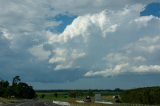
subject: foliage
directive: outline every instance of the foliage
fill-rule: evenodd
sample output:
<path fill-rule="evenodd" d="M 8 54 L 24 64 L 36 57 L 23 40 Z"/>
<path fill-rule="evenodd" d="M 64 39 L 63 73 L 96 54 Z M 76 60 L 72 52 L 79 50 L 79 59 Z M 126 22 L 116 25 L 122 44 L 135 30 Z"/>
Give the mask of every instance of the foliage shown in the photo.
<path fill-rule="evenodd" d="M 58 93 L 56 92 L 55 91 L 54 95 L 57 99 L 58 96 Z"/>
<path fill-rule="evenodd" d="M 21 81 L 20 76 L 15 76 L 13 79 L 12 84 L 13 85 L 9 86 L 9 82 L 7 81 L 0 81 L 0 97 L 10 97 L 23 98 L 30 99 L 34 98 L 36 94 L 35 93 L 34 88 L 33 90 L 32 86 L 30 86 L 27 84 L 23 82 L 19 82 Z"/>
<path fill-rule="evenodd" d="M 121 100 L 126 103 L 132 103 L 147 104 L 160 104 L 160 87 L 147 87 L 145 88 L 141 88 L 128 90 L 124 92 L 122 92 L 120 96 L 121 96 Z"/>
<path fill-rule="evenodd" d="M 77 96 L 77 91 L 72 91 L 69 93 L 69 97 L 74 98 L 78 97 Z"/>
<path fill-rule="evenodd" d="M 88 91 L 88 96 L 94 96 L 94 92 L 91 90 Z"/>
<path fill-rule="evenodd" d="M 2 81 L 4 80 L 0 81 L 0 96 L 4 96 L 6 93 L 9 86 L 9 82 L 7 81 Z"/>
<path fill-rule="evenodd" d="M 41 98 L 44 98 L 45 96 L 45 94 L 43 94 L 42 93 Z"/>
<path fill-rule="evenodd" d="M 17 83 L 21 81 L 20 76 L 16 76 L 13 78 L 12 85 L 16 85 Z"/>

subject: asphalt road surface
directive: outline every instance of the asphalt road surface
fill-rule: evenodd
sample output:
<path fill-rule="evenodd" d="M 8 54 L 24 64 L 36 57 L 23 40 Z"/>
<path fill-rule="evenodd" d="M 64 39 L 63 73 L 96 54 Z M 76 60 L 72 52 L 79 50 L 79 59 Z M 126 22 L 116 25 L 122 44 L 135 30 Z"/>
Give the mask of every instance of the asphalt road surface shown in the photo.
<path fill-rule="evenodd" d="M 34 101 L 30 101 L 26 102 L 20 103 L 11 104 L 1 105 L 4 106 L 61 106 L 59 105 L 58 105 L 48 102 Z"/>

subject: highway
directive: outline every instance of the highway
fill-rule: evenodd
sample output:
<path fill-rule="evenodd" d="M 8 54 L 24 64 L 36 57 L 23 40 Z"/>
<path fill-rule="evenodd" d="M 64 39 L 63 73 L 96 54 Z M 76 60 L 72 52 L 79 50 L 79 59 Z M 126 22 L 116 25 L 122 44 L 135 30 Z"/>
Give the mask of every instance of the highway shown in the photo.
<path fill-rule="evenodd" d="M 25 101 L 27 102 L 19 103 L 7 104 L 1 106 L 59 106 L 61 105 L 57 105 L 49 102 L 35 101 Z"/>

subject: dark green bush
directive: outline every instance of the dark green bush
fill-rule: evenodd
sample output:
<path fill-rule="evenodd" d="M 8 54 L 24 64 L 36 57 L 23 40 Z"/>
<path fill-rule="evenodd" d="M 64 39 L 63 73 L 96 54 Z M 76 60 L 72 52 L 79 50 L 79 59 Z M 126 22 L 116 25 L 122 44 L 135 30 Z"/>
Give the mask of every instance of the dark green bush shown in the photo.
<path fill-rule="evenodd" d="M 147 104 L 160 104 L 160 87 L 147 87 L 145 88 L 141 88 L 128 90 L 123 92 L 120 94 L 122 102 L 128 103 L 132 103 Z"/>

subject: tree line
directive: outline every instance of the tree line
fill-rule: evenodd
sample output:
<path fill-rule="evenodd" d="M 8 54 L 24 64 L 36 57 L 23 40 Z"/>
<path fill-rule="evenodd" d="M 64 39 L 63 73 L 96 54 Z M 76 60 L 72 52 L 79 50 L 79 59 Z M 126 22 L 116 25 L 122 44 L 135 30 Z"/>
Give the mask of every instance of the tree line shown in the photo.
<path fill-rule="evenodd" d="M 11 98 L 22 98 L 31 99 L 35 97 L 36 95 L 36 94 L 32 86 L 30 86 L 26 83 L 25 82 L 21 82 L 20 76 L 15 76 L 12 81 L 12 82 L 11 86 L 8 81 L 1 80 L 0 83 L 0 97 Z"/>
<path fill-rule="evenodd" d="M 160 87 L 147 87 L 143 88 L 140 88 L 127 90 L 121 93 L 120 95 L 122 102 L 129 103 L 144 104 L 148 104 L 155 105 L 160 104 Z"/>

